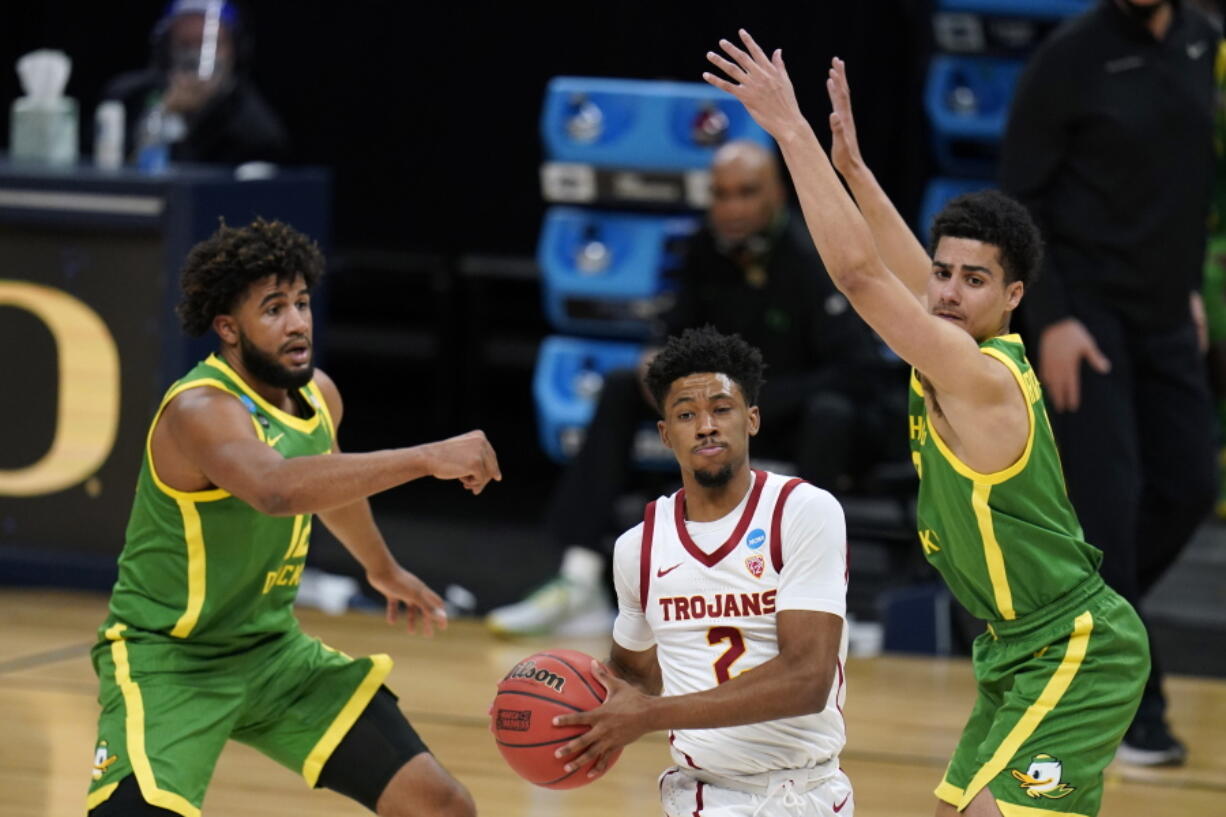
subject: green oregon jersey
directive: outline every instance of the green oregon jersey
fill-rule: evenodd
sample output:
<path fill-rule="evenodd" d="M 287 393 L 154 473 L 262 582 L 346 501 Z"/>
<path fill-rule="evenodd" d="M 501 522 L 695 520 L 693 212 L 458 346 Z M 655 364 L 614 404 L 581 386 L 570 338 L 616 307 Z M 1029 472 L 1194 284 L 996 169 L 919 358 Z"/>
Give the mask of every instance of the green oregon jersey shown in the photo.
<path fill-rule="evenodd" d="M 992 474 L 978 473 L 957 458 L 940 437 L 928 415 L 921 383 L 913 370 L 911 380 L 909 418 L 912 458 L 920 477 L 917 522 L 924 555 L 942 575 L 956 598 L 975 616 L 986 621 L 1012 620 L 1039 610 L 1069 592 L 1097 571 L 1102 553 L 1084 541 L 1081 526 L 1067 496 L 1060 460 L 1037 380 L 1018 334 L 993 337 L 980 345 L 981 352 L 997 359 L 1011 371 L 1025 397 L 1029 421 L 1029 434 L 1021 457 L 1010 467 Z"/>
<path fill-rule="evenodd" d="M 119 576 L 110 601 L 110 618 L 102 630 L 118 622 L 128 626 L 127 637 L 138 637 L 139 632 L 161 634 L 203 645 L 231 646 L 297 627 L 291 609 L 304 567 L 312 521 L 309 514 L 286 517 L 268 516 L 221 488 L 184 493 L 161 482 L 152 461 L 151 444 L 154 429 L 170 399 L 190 388 L 214 388 L 229 392 L 245 405 L 258 438 L 287 458 L 331 452 L 334 428 L 320 388 L 313 381 L 298 391 L 305 418 L 289 414 L 267 403 L 216 355 L 209 356 L 169 389 L 151 423 L 124 546 L 119 562 Z"/>

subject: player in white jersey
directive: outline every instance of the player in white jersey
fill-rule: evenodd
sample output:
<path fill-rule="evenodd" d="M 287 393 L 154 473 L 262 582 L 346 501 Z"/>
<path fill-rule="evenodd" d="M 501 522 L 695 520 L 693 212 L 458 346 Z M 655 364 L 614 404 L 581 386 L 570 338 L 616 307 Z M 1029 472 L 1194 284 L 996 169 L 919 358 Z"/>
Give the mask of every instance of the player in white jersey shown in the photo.
<path fill-rule="evenodd" d="M 599 771 L 609 753 L 650 731 L 668 730 L 674 765 L 660 779 L 661 798 L 668 817 L 849 817 L 853 811 L 851 784 L 838 766 L 845 737 L 843 718 L 847 565 L 845 525 L 841 507 L 831 495 L 798 479 L 750 469 L 748 448 L 761 422 L 755 402 L 764 367 L 760 353 L 737 336 L 722 336 L 709 327 L 672 338 L 650 365 L 645 381 L 661 411 L 660 435 L 680 464 L 683 489 L 647 505 L 643 522 L 618 538 L 613 559 L 619 606 L 608 667 L 593 662 L 594 673 L 609 688 L 608 700 L 595 710 L 558 717 L 557 724 L 591 724 L 591 730 L 560 748 L 559 757 L 570 757 L 567 771 L 595 760 Z"/>

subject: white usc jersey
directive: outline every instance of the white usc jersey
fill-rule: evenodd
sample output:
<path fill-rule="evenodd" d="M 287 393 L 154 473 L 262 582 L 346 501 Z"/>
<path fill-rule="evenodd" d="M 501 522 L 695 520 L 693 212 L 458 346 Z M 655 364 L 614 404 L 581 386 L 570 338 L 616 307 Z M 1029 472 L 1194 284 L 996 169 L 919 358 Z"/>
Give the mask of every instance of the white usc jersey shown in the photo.
<path fill-rule="evenodd" d="M 643 522 L 622 535 L 616 543 L 613 572 L 620 606 L 612 637 L 622 648 L 641 652 L 656 644 L 665 696 L 703 691 L 778 656 L 776 613 L 784 609 L 817 611 L 846 616 L 847 557 L 845 523 L 840 504 L 828 493 L 800 480 L 755 470 L 750 490 L 738 507 L 719 521 L 695 522 L 684 520 L 684 490 L 649 504 Z M 847 631 L 844 626 L 834 681 L 826 707 L 820 713 L 732 727 L 675 731 L 670 737 L 671 750 L 677 765 L 734 776 L 788 769 L 809 768 L 834 761 L 846 741 L 843 717 Z"/>

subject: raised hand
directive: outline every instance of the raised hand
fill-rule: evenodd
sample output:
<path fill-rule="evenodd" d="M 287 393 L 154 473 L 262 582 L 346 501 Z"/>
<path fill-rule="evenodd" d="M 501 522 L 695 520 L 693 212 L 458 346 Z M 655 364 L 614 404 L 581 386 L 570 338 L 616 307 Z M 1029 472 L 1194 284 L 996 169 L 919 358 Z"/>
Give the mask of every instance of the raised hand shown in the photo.
<path fill-rule="evenodd" d="M 862 161 L 851 104 L 850 91 L 846 73 L 845 63 L 836 56 L 832 61 L 826 85 L 833 109 L 829 119 L 832 136 L 831 159 L 836 169 L 845 176 L 855 169 L 862 165 Z"/>
<path fill-rule="evenodd" d="M 777 48 L 770 58 L 745 30 L 741 28 L 739 35 L 745 50 L 725 39 L 718 43 L 728 58 L 711 51 L 707 53 L 707 59 L 724 73 L 728 80 L 706 71 L 701 76 L 710 84 L 733 95 L 740 101 L 758 124 L 780 141 L 796 131 L 808 127 L 800 111 L 791 82 L 783 62 L 781 50 Z"/>

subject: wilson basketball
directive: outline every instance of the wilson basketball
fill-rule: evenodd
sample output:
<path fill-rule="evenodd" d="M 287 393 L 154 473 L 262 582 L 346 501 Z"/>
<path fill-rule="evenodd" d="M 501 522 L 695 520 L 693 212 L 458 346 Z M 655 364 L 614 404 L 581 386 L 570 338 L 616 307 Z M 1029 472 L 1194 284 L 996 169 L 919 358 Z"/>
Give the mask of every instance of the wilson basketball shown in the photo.
<path fill-rule="evenodd" d="M 587 726 L 556 727 L 552 723 L 556 716 L 593 709 L 603 702 L 607 693 L 603 686 L 590 672 L 591 657 L 576 650 L 554 649 L 536 653 L 517 663 L 502 680 L 490 711 L 491 727 L 499 750 L 514 771 L 528 781 L 547 788 L 562 789 L 579 787 L 598 779 L 587 777 L 593 763 L 569 773 L 564 770 L 564 765 L 576 756 L 560 759 L 553 755 L 559 747 L 587 730 Z M 620 748 L 608 764 L 610 768 L 621 752 Z"/>

